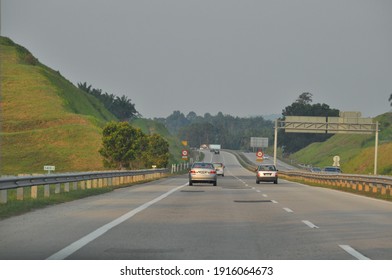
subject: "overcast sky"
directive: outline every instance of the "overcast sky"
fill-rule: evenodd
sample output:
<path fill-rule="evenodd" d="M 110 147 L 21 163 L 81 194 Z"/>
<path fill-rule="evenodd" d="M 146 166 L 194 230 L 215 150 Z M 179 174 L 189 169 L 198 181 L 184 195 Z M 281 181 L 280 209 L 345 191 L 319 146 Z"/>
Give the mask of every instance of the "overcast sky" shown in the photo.
<path fill-rule="evenodd" d="M 388 0 L 237 0 L 57 0 L 1 0 L 1 34 L 26 47 L 43 63 L 57 71 L 73 83 L 86 82 L 94 87 L 119 96 L 126 94 L 141 114 L 147 118 L 166 117 L 177 109 L 186 114 L 192 110 L 199 115 L 223 113 L 241 117 L 279 113 L 287 106 L 292 104 L 302 92 L 313 93 L 313 103 L 325 103 L 342 111 L 361 111 L 364 117 L 373 117 L 391 110 L 388 99 L 392 91 L 392 1 Z"/>

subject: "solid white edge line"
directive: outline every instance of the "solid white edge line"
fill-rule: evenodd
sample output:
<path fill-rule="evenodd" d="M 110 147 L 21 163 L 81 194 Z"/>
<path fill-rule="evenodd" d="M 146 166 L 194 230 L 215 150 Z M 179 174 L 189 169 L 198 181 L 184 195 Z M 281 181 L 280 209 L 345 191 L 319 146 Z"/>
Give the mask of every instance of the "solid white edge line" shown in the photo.
<path fill-rule="evenodd" d="M 47 260 L 62 260 L 66 258 L 78 250 L 94 240 L 102 235 L 111 229 L 129 219 L 138 213 L 146 209 L 152 205 L 167 197 L 171 194 L 184 187 L 188 185 L 188 183 L 183 185 L 175 188 L 144 204 L 134 209 L 114 220 L 106 224 L 87 235 L 76 241 L 54 254 L 47 258 Z"/>
<path fill-rule="evenodd" d="M 311 228 L 320 228 L 309 221 L 305 220 L 302 220 L 302 222 Z"/>
<path fill-rule="evenodd" d="M 358 259 L 359 260 L 369 260 L 371 259 L 363 255 L 351 247 L 352 246 L 346 245 L 339 245 L 340 249 L 341 248 L 349 254 Z"/>

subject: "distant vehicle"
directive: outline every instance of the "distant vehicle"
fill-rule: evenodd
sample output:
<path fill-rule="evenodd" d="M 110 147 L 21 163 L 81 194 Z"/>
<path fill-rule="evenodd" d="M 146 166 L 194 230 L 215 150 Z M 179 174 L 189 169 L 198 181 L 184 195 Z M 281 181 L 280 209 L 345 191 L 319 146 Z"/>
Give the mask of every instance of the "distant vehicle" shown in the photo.
<path fill-rule="evenodd" d="M 309 169 L 310 172 L 314 172 L 317 173 L 322 171 L 321 168 L 317 167 L 313 167 Z"/>
<path fill-rule="evenodd" d="M 225 176 L 224 175 L 224 169 L 225 167 L 223 163 L 220 163 L 216 162 L 212 164 L 214 165 L 217 175 Z"/>
<path fill-rule="evenodd" d="M 220 153 L 221 145 L 219 144 L 210 144 L 209 147 L 210 151 L 216 153 L 214 154 L 218 154 Z"/>
<path fill-rule="evenodd" d="M 339 168 L 341 167 L 330 166 L 329 167 L 325 167 L 322 171 L 326 173 L 342 173 L 341 169 Z"/>
<path fill-rule="evenodd" d="M 269 159 L 270 157 L 268 155 L 264 154 L 263 157 L 263 159 Z"/>
<path fill-rule="evenodd" d="M 256 170 L 256 182 L 258 185 L 261 181 L 266 182 L 272 182 L 275 184 L 279 183 L 278 182 L 278 171 L 275 166 L 276 165 L 268 164 L 262 164 L 261 166 L 260 164 Z"/>
<path fill-rule="evenodd" d="M 195 162 L 192 166 L 189 172 L 189 186 L 192 186 L 194 182 L 195 183 L 212 183 L 215 187 L 217 184 L 217 173 L 215 168 L 213 164 L 211 163 L 199 162 Z"/>

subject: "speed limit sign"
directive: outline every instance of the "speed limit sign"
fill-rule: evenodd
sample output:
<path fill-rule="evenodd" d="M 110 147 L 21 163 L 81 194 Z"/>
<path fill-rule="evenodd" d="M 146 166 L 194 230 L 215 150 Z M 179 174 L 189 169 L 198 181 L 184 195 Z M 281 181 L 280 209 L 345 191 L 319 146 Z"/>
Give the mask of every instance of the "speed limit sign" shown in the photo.
<path fill-rule="evenodd" d="M 186 150 L 182 150 L 182 159 L 184 160 L 188 160 L 188 151 Z"/>
<path fill-rule="evenodd" d="M 256 161 L 258 162 L 262 162 L 263 160 L 263 155 L 264 155 L 262 151 L 260 149 L 256 154 Z"/>

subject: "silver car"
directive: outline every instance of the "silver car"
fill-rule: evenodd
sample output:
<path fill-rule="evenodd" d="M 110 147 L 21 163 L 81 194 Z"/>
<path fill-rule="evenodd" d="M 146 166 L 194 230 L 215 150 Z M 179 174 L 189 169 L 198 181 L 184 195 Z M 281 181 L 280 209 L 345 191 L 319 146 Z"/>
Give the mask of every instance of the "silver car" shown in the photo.
<path fill-rule="evenodd" d="M 213 164 L 211 163 L 199 162 L 195 162 L 192 166 L 189 172 L 189 186 L 192 186 L 194 182 L 195 183 L 212 183 L 215 187 L 217 184 L 217 175 L 216 170 Z"/>
<path fill-rule="evenodd" d="M 259 166 L 258 167 L 256 170 L 256 183 L 259 184 L 261 180 L 262 181 L 267 182 L 272 182 L 275 184 L 279 183 L 278 182 L 278 171 L 275 166 L 276 165 L 268 164 L 264 164 Z"/>

